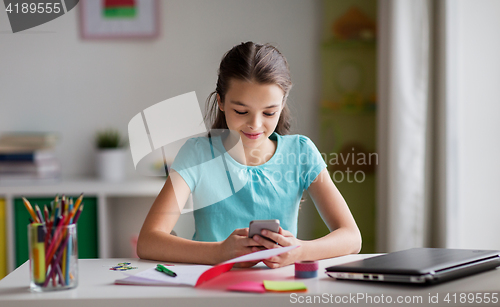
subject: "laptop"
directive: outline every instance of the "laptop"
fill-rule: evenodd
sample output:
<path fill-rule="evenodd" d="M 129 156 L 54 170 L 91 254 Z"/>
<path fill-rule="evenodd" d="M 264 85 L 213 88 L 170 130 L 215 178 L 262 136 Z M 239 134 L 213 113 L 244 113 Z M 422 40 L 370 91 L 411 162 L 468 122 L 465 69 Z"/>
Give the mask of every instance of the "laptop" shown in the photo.
<path fill-rule="evenodd" d="M 390 253 L 344 264 L 332 266 L 326 268 L 326 274 L 335 279 L 348 280 L 356 280 L 382 282 L 425 284 L 433 284 L 466 276 L 493 269 L 500 265 L 500 251 L 486 250 L 449 249 L 435 248 L 414 248 L 406 250 Z"/>

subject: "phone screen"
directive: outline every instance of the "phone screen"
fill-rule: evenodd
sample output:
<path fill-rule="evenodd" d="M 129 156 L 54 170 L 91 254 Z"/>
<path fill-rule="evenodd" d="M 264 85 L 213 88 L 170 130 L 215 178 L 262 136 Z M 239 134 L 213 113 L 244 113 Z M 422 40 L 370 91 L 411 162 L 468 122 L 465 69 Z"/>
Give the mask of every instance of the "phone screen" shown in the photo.
<path fill-rule="evenodd" d="M 277 243 L 266 237 L 261 235 L 261 231 L 264 229 L 275 232 L 278 232 L 280 227 L 279 220 L 275 219 L 271 220 L 254 220 L 250 222 L 249 229 L 249 236 L 247 236 L 251 238 L 255 235 L 259 235 L 275 243 Z"/>

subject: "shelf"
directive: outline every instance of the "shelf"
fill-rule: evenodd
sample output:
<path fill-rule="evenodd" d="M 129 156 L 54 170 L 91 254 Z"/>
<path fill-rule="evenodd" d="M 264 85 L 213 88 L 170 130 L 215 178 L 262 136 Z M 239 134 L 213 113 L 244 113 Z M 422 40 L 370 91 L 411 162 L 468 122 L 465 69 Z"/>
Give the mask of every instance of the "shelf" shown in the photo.
<path fill-rule="evenodd" d="M 23 196 L 34 198 L 53 198 L 56 194 L 74 196 L 84 193 L 85 199 L 94 199 L 97 210 L 98 252 L 98 258 L 121 257 L 130 257 L 130 236 L 138 233 L 146 215 L 152 203 L 161 190 L 165 182 L 165 177 L 150 178 L 140 179 L 131 179 L 119 182 L 109 182 L 91 178 L 64 178 L 58 181 L 21 183 L 1 183 L 0 188 L 0 200 L 4 200 L 5 208 L 7 259 L 7 271 L 11 272 L 16 266 L 16 228 L 15 222 L 16 214 L 15 201 Z M 188 238 L 194 231 L 194 219 L 192 213 L 182 215 L 174 230 Z M 190 196 L 183 213 L 189 212 L 192 207 L 192 200 Z"/>
<path fill-rule="evenodd" d="M 80 194 L 82 193 L 96 195 L 104 193 L 109 196 L 145 196 L 158 195 L 165 182 L 165 178 L 154 178 L 129 180 L 118 182 L 110 182 L 89 178 L 69 178 L 58 181 L 23 183 L 24 184 L 6 183 L 0 185 L 0 195 L 20 195 L 24 196 L 33 195 L 39 196 L 40 195 L 54 196 L 59 193 L 72 194 Z"/>

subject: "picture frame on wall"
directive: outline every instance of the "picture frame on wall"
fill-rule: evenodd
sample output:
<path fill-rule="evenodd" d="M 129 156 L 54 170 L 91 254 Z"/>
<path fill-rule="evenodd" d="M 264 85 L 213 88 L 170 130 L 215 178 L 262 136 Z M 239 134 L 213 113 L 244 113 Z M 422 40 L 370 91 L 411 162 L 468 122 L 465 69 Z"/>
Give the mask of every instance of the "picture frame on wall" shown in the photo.
<path fill-rule="evenodd" d="M 156 38 L 159 34 L 159 0 L 80 0 L 80 30 L 82 39 L 122 39 L 145 38 Z"/>

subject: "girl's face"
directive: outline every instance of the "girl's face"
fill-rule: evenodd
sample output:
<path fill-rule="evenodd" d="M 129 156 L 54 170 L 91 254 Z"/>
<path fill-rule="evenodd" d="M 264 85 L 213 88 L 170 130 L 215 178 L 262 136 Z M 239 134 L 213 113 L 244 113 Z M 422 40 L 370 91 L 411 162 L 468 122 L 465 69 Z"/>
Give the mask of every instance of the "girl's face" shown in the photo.
<path fill-rule="evenodd" d="M 284 93 L 278 85 L 272 84 L 262 84 L 234 79 L 232 79 L 223 103 L 217 94 L 218 103 L 220 110 L 224 112 L 228 128 L 231 130 L 239 133 L 244 146 L 251 149 L 258 149 L 269 140 L 268 138 L 274 131 L 277 125 L 282 109 Z"/>

